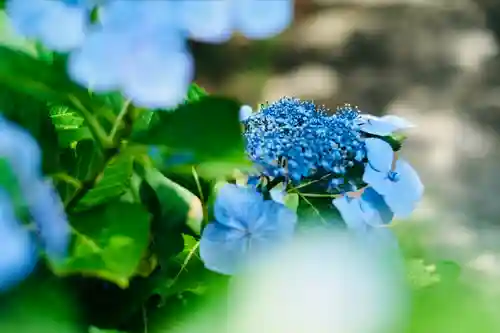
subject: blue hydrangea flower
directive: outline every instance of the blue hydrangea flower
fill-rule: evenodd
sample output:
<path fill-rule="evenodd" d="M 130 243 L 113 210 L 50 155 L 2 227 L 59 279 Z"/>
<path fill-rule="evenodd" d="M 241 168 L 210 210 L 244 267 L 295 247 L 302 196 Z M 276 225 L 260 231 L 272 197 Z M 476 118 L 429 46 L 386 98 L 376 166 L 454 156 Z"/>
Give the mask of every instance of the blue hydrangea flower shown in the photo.
<path fill-rule="evenodd" d="M 273 103 L 262 106 L 260 111 L 251 115 L 245 122 L 245 134 L 247 153 L 254 163 L 263 169 L 264 174 L 271 177 L 276 177 L 280 176 L 288 178 L 295 184 L 307 177 L 319 174 L 331 173 L 340 178 L 350 169 L 361 164 L 365 156 L 364 142 L 356 124 L 353 120 L 357 117 L 358 111 L 352 108 L 339 109 L 334 115 L 329 116 L 326 109 L 322 107 L 318 107 L 310 101 L 304 101 L 294 98 L 285 97 Z M 286 164 L 278 163 L 279 160 L 286 161 Z"/>
<path fill-rule="evenodd" d="M 233 32 L 233 18 L 231 14 L 234 4 L 233 0 L 206 1 L 190 0 L 183 0 L 178 3 L 179 8 L 180 24 L 187 33 L 189 37 L 195 40 L 208 43 L 220 43 L 228 41 L 231 37 Z"/>
<path fill-rule="evenodd" d="M 337 208 L 343 219 L 346 224 L 347 228 L 362 238 L 364 242 L 372 244 L 376 246 L 387 244 L 397 244 L 395 237 L 389 229 L 384 227 L 392 222 L 394 215 L 383 197 L 372 188 L 369 187 L 364 189 L 361 197 L 351 197 L 345 195 L 332 201 L 333 205 Z"/>
<path fill-rule="evenodd" d="M 272 37 L 282 32 L 289 26 L 293 19 L 293 8 L 294 2 L 291 0 L 268 0 L 264 1 L 258 0 L 234 0 L 234 22 L 236 29 L 240 31 L 245 37 L 252 39 L 264 39 Z"/>
<path fill-rule="evenodd" d="M 125 96 L 132 100 L 137 106 L 152 108 L 173 108 L 183 100 L 194 73 L 193 60 L 186 47 L 184 38 L 169 18 L 172 6 L 172 2 L 148 1 L 137 2 L 123 1 L 114 1 L 103 7 L 102 28 L 90 33 L 81 48 L 70 55 L 68 70 L 72 78 L 77 82 L 98 92 L 106 92 L 114 90 L 122 90 Z"/>
<path fill-rule="evenodd" d="M 46 254 L 53 260 L 60 260 L 66 256 L 69 245 L 70 235 L 70 229 L 64 207 L 57 192 L 54 188 L 51 183 L 40 180 L 37 182 L 33 182 L 29 188 L 24 191 L 28 202 L 28 206 L 33 219 L 37 226 L 41 240 L 42 240 Z"/>
<path fill-rule="evenodd" d="M 219 190 L 214 207 L 215 221 L 209 224 L 203 231 L 200 243 L 200 255 L 206 267 L 211 270 L 223 274 L 230 275 L 236 273 L 241 266 L 256 256 L 259 256 L 284 242 L 288 241 L 293 235 L 298 216 L 290 210 L 284 206 L 271 200 L 264 200 L 263 195 L 250 188 L 230 184 L 226 184 Z"/>
<path fill-rule="evenodd" d="M 0 291 L 4 291 L 26 278 L 33 270 L 36 264 L 37 251 L 34 240 L 27 230 L 23 229 L 20 223 L 15 216 L 12 204 L 6 192 L 0 191 L 0 240 L 2 249 L 0 259 Z"/>
<path fill-rule="evenodd" d="M 83 43 L 88 25 L 88 20 L 90 11 L 95 0 L 61 0 L 57 1 L 51 0 L 6 0 L 6 11 L 15 30 L 20 34 L 28 38 L 39 40 L 48 48 L 61 52 L 66 52 L 78 47 Z"/>
<path fill-rule="evenodd" d="M 1 117 L 0 120 L 0 157 L 8 161 L 13 172 L 16 176 L 27 208 L 39 232 L 45 248 L 46 253 L 55 261 L 65 255 L 68 246 L 70 234 L 69 225 L 59 197 L 53 187 L 44 181 L 41 174 L 41 151 L 35 140 L 23 129 Z"/>
<path fill-rule="evenodd" d="M 401 218 L 408 217 L 413 211 L 416 205 L 420 200 L 424 191 L 424 187 L 416 171 L 404 159 L 397 159 L 394 170 L 384 172 L 380 172 L 368 166 L 366 167 L 363 178 L 363 181 L 370 185 L 376 191 L 382 195 L 384 199 L 395 215 Z"/>
<path fill-rule="evenodd" d="M 253 39 L 263 39 L 273 37 L 284 31 L 290 24 L 293 19 L 293 0 L 209 0 L 205 1 L 191 0 L 184 0 L 179 2 L 181 22 L 180 24 L 188 33 L 190 37 L 196 40 L 212 43 L 220 43 L 229 40 L 234 30 L 238 31 L 248 38 Z"/>
<path fill-rule="evenodd" d="M 393 134 L 395 132 L 405 130 L 414 127 L 414 125 L 405 119 L 397 116 L 391 115 L 387 115 L 380 117 L 369 115 L 363 113 L 357 121 L 361 131 L 363 132 L 380 136 L 385 136 Z"/>

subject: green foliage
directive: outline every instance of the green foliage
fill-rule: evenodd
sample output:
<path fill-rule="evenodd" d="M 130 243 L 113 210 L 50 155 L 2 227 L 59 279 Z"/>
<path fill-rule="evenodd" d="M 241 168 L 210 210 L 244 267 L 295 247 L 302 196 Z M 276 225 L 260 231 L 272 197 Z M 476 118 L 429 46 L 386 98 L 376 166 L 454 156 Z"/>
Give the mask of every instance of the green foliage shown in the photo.
<path fill-rule="evenodd" d="M 71 251 L 71 255 L 65 262 L 54 264 L 56 273 L 62 275 L 74 273 L 79 273 L 89 276 L 96 276 L 111 281 L 124 288 L 129 285 L 129 280 L 133 275 L 148 245 L 150 230 L 150 216 L 146 209 L 138 204 L 125 203 L 117 201 L 71 216 L 71 222 L 74 238 Z"/>
<path fill-rule="evenodd" d="M 169 152 L 176 153 L 180 152 L 192 154 L 194 160 L 199 163 L 204 162 L 221 163 L 228 162 L 245 164 L 243 141 L 239 119 L 239 113 L 240 103 L 226 98 L 207 96 L 180 106 L 173 112 L 167 112 L 159 113 L 155 122 L 147 131 L 136 132 L 131 141 L 140 144 L 166 147 Z"/>

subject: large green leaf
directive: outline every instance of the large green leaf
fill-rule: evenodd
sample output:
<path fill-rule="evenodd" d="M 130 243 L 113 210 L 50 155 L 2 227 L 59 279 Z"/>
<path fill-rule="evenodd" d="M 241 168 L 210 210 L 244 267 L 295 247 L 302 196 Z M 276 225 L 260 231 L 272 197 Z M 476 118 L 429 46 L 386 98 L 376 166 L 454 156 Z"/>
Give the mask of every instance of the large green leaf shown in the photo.
<path fill-rule="evenodd" d="M 201 226 L 203 219 L 203 207 L 199 198 L 188 190 L 164 176 L 161 172 L 154 168 L 146 167 L 143 176 L 146 182 L 154 190 L 160 205 L 160 213 L 162 218 L 169 220 L 171 224 L 181 227 L 185 225 L 189 227 L 193 233 L 200 235 L 201 230 Z"/>
<path fill-rule="evenodd" d="M 142 199 L 154 216 L 152 228 L 154 237 L 152 245 L 152 250 L 158 258 L 159 264 L 164 267 L 168 266 L 170 258 L 183 250 L 184 246 L 183 238 L 181 232 L 186 231 L 199 235 L 203 218 L 203 207 L 200 199 L 183 187 L 167 178 L 160 172 L 153 168 L 148 167 L 139 172 L 144 180 L 141 186 L 140 193 Z"/>
<path fill-rule="evenodd" d="M 95 206 L 100 205 L 116 198 L 123 194 L 129 186 L 133 171 L 133 155 L 124 152 L 111 160 L 105 167 L 102 175 L 94 187 L 87 192 L 79 202 L 75 209 L 77 211 L 85 210 Z"/>
<path fill-rule="evenodd" d="M 97 144 L 92 140 L 87 139 L 80 141 L 74 146 L 64 149 L 61 154 L 61 163 L 64 173 L 62 174 L 58 174 L 56 179 L 60 180 L 57 185 L 57 187 L 64 201 L 66 202 L 71 199 L 84 183 L 92 181 L 95 177 L 104 167 L 105 163 L 104 158 L 100 152 Z M 64 181 L 69 177 L 75 180 L 80 184 L 75 184 L 75 182 Z"/>
<path fill-rule="evenodd" d="M 67 101 L 69 95 L 80 98 L 87 95 L 86 90 L 78 86 L 71 81 L 63 70 L 59 67 L 44 61 L 36 59 L 30 55 L 4 46 L 0 46 L 0 83 L 14 90 L 39 98 L 44 101 Z"/>
<path fill-rule="evenodd" d="M 81 274 L 87 276 L 92 276 L 111 281 L 123 288 L 127 287 L 130 279 L 134 274 L 149 244 L 150 230 L 150 215 L 142 205 L 116 201 L 69 217 L 74 233 L 74 240 L 70 255 L 64 262 L 54 264 L 54 270 L 58 275 Z"/>
<path fill-rule="evenodd" d="M 244 160 L 244 153 L 243 140 L 239 118 L 239 112 L 240 104 L 234 100 L 218 97 L 208 96 L 194 102 L 182 105 L 172 112 L 162 112 L 158 114 L 158 121 L 146 131 L 142 131 L 135 134 L 131 140 L 135 142 L 148 145 L 165 146 L 173 151 L 190 152 L 200 161 L 213 160 L 224 162 L 224 158 L 230 157 L 234 161 Z"/>

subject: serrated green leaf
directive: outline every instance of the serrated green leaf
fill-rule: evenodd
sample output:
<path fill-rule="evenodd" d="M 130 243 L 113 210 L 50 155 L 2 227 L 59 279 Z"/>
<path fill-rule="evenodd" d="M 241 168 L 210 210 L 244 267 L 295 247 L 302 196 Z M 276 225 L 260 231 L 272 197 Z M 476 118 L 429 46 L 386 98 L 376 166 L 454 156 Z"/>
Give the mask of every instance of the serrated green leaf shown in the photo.
<path fill-rule="evenodd" d="M 69 275 L 78 274 L 96 277 L 113 282 L 123 288 L 127 287 L 149 244 L 150 226 L 150 215 L 142 205 L 115 201 L 102 206 L 96 207 L 90 210 L 70 216 L 70 220 L 74 235 L 74 240 L 69 257 L 61 263 L 53 263 L 54 272 L 59 275 Z"/>
<path fill-rule="evenodd" d="M 240 104 L 234 100 L 218 97 L 209 96 L 192 103 L 181 105 L 173 112 L 158 112 L 158 120 L 149 130 L 136 133 L 131 141 L 147 145 L 164 146 L 173 151 L 191 152 L 198 161 L 217 161 L 223 164 L 228 157 L 232 161 L 242 161 L 246 160 L 244 152 L 243 140 L 239 118 L 239 112 Z"/>
<path fill-rule="evenodd" d="M 50 117 L 57 131 L 59 142 L 59 146 L 62 148 L 70 147 L 74 144 L 79 141 L 92 139 L 92 135 L 88 127 L 84 126 L 84 121 L 82 117 L 75 112 L 64 106 L 51 107 Z"/>
<path fill-rule="evenodd" d="M 116 198 L 123 194 L 129 186 L 133 173 L 133 158 L 132 154 L 122 153 L 110 161 L 104 169 L 102 176 L 97 182 L 95 186 L 81 199 L 75 209 L 75 211 L 80 211 L 88 209 L 95 206 L 100 205 Z"/>

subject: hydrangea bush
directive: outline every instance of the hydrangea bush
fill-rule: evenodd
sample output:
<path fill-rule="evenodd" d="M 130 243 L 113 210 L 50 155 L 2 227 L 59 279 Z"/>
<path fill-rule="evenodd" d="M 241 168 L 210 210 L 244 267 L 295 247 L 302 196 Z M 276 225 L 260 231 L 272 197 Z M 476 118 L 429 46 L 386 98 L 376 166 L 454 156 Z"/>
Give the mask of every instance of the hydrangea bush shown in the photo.
<path fill-rule="evenodd" d="M 213 44 L 227 41 L 235 31 L 251 39 L 271 38 L 285 30 L 293 17 L 293 2 L 288 0 L 160 1 L 86 0 L 8 0 L 0 2 L 16 32 L 27 39 L 31 48 L 23 49 L 0 46 L 0 317 L 0 331 L 31 333 L 45 327 L 47 332 L 170 332 L 165 327 L 155 328 L 148 314 L 175 324 L 179 310 L 216 290 L 209 281 L 223 284 L 257 260 L 311 228 L 344 228 L 363 246 L 403 253 L 390 227 L 394 219 L 407 219 L 423 195 L 423 186 L 415 170 L 400 154 L 410 122 L 395 116 L 374 117 L 346 104 L 333 111 L 312 102 L 287 96 L 254 109 L 238 100 L 210 94 L 193 82 L 194 64 L 187 45 L 188 38 Z M 424 325 L 420 332 L 433 331 Z"/>

